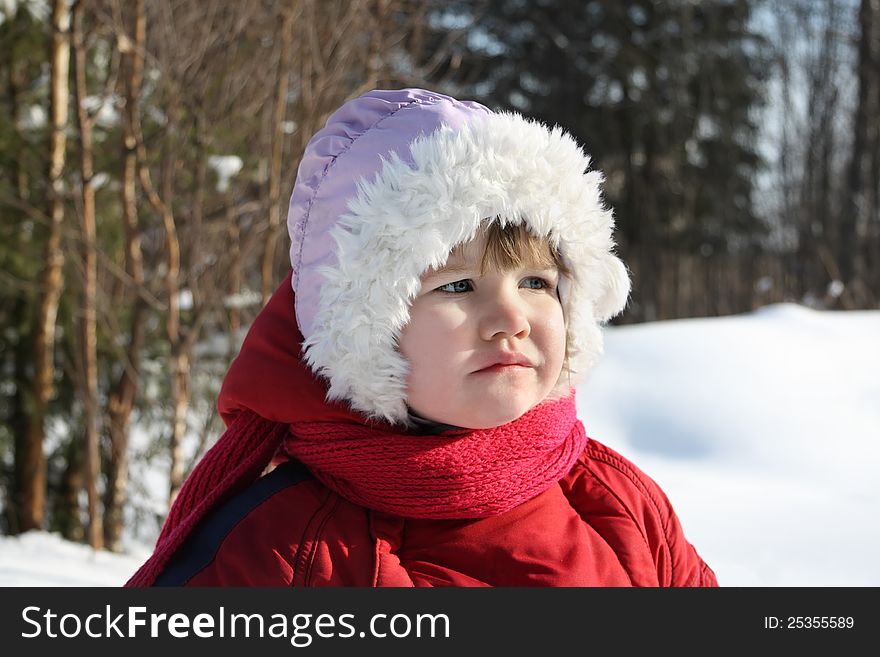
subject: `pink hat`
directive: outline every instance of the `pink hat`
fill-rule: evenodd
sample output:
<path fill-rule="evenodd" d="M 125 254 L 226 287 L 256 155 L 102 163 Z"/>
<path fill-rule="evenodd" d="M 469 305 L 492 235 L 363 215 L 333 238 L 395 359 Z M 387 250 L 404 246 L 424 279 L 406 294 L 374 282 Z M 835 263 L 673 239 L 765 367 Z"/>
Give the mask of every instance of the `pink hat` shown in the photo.
<path fill-rule="evenodd" d="M 558 248 L 573 276 L 559 285 L 568 326 L 572 385 L 581 379 L 602 352 L 600 324 L 624 309 L 630 282 L 623 264 L 613 253 L 613 218 L 601 199 L 602 173 L 589 170 L 590 160 L 573 138 L 559 127 L 550 128 L 511 112 L 493 112 L 479 104 L 419 89 L 375 90 L 344 104 L 310 140 L 300 164 L 288 214 L 297 323 L 305 339 L 302 346 L 309 367 L 328 382 L 328 400 L 345 400 L 365 415 L 394 423 L 407 423 L 406 388 L 407 362 L 395 347 L 426 268 L 442 266 L 455 245 L 473 239 L 484 220 L 497 218 L 503 224 L 526 224 L 529 229 Z"/>

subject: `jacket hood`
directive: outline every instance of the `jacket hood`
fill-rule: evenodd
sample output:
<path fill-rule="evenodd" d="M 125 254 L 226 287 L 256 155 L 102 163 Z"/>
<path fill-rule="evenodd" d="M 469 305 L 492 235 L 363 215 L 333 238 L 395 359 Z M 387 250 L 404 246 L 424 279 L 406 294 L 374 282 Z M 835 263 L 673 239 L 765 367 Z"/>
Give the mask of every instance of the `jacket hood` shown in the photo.
<path fill-rule="evenodd" d="M 472 239 L 485 221 L 522 225 L 557 248 L 573 276 L 559 283 L 568 332 L 569 372 L 563 373 L 572 387 L 582 379 L 602 352 L 601 324 L 622 310 L 629 292 L 629 276 L 614 252 L 612 214 L 601 198 L 602 173 L 590 170 L 590 158 L 569 134 L 511 112 L 493 112 L 482 105 L 419 89 L 375 90 L 344 104 L 309 142 L 300 164 L 288 214 L 296 321 L 302 337 L 302 354 L 309 369 L 327 383 L 327 400 L 346 401 L 365 416 L 396 424 L 408 424 L 405 398 L 408 364 L 395 345 L 409 318 L 410 303 L 419 293 L 421 274 L 430 267 L 442 267 L 454 246 Z"/>
<path fill-rule="evenodd" d="M 249 410 L 268 420 L 287 424 L 302 421 L 330 421 L 364 423 L 364 417 L 353 410 L 347 404 L 326 400 L 327 387 L 309 368 L 303 358 L 300 346 L 303 340 L 294 313 L 295 302 L 291 282 L 291 273 L 288 273 L 250 328 L 240 350 L 224 378 L 218 399 L 218 409 L 226 425 L 230 426 L 240 411 Z"/>

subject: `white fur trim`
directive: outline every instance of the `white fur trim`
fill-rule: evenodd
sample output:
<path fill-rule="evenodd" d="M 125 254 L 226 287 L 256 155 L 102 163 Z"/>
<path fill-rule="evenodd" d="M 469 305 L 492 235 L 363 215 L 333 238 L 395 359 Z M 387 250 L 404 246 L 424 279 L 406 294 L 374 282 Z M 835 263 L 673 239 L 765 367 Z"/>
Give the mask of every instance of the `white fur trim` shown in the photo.
<path fill-rule="evenodd" d="M 367 416 L 405 424 L 407 416 L 405 401 L 408 362 L 396 349 L 397 338 L 408 321 L 410 304 L 420 291 L 420 275 L 430 267 L 442 267 L 454 246 L 474 238 L 484 218 L 499 217 L 502 223 L 525 224 L 534 233 L 556 245 L 573 274 L 567 290 L 562 287 L 564 311 L 568 322 L 571 385 L 580 381 L 604 350 L 600 325 L 625 308 L 630 283 L 625 267 L 613 253 L 613 217 L 601 199 L 602 173 L 589 170 L 590 159 L 571 136 L 558 127 L 549 128 L 512 112 L 478 115 L 457 129 L 444 126 L 412 143 L 412 166 L 393 153 L 373 182 L 361 182 L 358 194 L 330 232 L 337 246 L 337 266 L 322 268 L 323 282 L 313 331 L 303 344 L 308 366 L 329 381 L 328 399 L 345 399 Z"/>

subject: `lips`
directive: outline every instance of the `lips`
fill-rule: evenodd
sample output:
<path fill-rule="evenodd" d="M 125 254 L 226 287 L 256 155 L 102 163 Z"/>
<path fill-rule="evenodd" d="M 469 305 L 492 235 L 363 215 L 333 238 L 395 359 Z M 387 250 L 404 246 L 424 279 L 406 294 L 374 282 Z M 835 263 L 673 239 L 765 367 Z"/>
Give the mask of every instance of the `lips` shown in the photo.
<path fill-rule="evenodd" d="M 480 369 L 475 371 L 479 372 L 502 371 L 508 369 L 529 368 L 533 367 L 531 361 L 523 355 L 518 353 L 503 353 L 497 354 L 487 361 Z"/>
<path fill-rule="evenodd" d="M 477 373 L 512 372 L 524 370 L 529 368 L 527 366 L 519 365 L 515 365 L 498 364 L 479 370 L 478 369 Z"/>

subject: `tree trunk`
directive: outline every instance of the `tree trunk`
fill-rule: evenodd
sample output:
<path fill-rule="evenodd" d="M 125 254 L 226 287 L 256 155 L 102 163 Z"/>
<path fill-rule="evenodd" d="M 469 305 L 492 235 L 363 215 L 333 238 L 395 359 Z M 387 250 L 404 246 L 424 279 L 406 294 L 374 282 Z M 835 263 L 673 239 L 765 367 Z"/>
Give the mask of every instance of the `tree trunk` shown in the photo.
<path fill-rule="evenodd" d="M 865 280 L 865 289 L 869 306 L 877 308 L 880 303 L 880 122 L 878 118 L 880 114 L 880 0 L 872 0 L 871 45 L 872 98 L 869 109 L 871 119 L 869 125 L 871 132 L 870 138 L 873 145 L 868 149 L 872 152 L 871 159 L 870 172 L 866 181 L 867 185 L 868 210 L 866 214 L 866 238 L 864 242 Z"/>
<path fill-rule="evenodd" d="M 194 306 L 199 306 L 202 302 L 199 284 L 199 279 L 204 267 L 202 260 L 201 247 L 204 218 L 205 193 L 207 181 L 207 166 L 209 146 L 209 138 L 206 131 L 204 114 L 199 113 L 196 118 L 196 167 L 190 223 L 187 241 L 187 282 L 192 298 Z M 166 202 L 170 203 L 172 189 L 169 189 L 162 194 Z M 169 182 L 173 181 L 173 176 L 169 176 Z"/>
<path fill-rule="evenodd" d="M 229 344 L 230 362 L 238 347 L 238 334 L 241 328 L 240 296 L 242 291 L 242 270 L 240 221 L 233 202 L 232 193 L 227 194 L 227 216 L 226 220 L 229 246 L 230 260 L 228 284 L 228 291 L 231 301 L 228 308 L 229 328 Z"/>
<path fill-rule="evenodd" d="M 12 317 L 21 318 L 16 329 L 20 337 L 13 350 L 13 372 L 14 392 L 11 398 L 7 422 L 14 438 L 14 454 L 25 453 L 25 449 L 30 411 L 31 378 L 27 370 L 31 366 L 33 353 L 32 343 L 33 333 L 24 319 L 28 315 L 33 301 L 30 295 L 20 292 L 15 299 Z M 16 147 L 24 141 L 19 132 L 21 112 L 21 101 L 19 97 L 27 82 L 19 71 L 22 67 L 14 49 L 10 49 L 8 62 L 7 93 L 10 104 L 9 120 Z M 18 466 L 16 461 L 13 476 L 3 480 L 2 491 L 6 500 L 4 508 L 5 526 L 11 534 L 18 533 Z M 29 183 L 26 168 L 18 158 L 12 158 L 9 163 L 10 177 L 14 183 L 17 197 L 23 202 L 29 198 Z M 10 217 L 12 213 L 7 209 L 4 213 L 6 221 L 21 221 Z"/>
<path fill-rule="evenodd" d="M 174 169 L 177 159 L 173 146 L 167 140 L 163 171 L 161 180 L 162 196 L 157 191 L 148 168 L 146 150 L 142 135 L 138 128 L 136 135 L 140 163 L 139 176 L 141 184 L 154 211 L 160 215 L 165 233 L 165 249 L 167 256 L 167 269 L 165 277 L 167 300 L 166 333 L 171 355 L 171 387 L 172 409 L 170 445 L 169 509 L 183 483 L 183 473 L 182 442 L 185 435 L 188 400 L 189 349 L 181 331 L 180 304 L 181 288 L 181 247 L 177 225 L 172 208 Z M 178 111 L 173 102 L 168 111 L 169 130 L 173 132 L 179 124 Z M 191 240 L 198 240 L 200 235 L 190 232 Z M 198 251 L 191 247 L 188 252 L 191 258 Z M 196 198 L 203 195 L 196 189 Z"/>
<path fill-rule="evenodd" d="M 23 144 L 22 137 L 19 133 L 21 106 L 19 97 L 23 89 L 27 87 L 28 81 L 21 76 L 19 64 L 14 49 L 9 53 L 7 87 L 7 92 L 10 105 L 10 110 L 8 118 L 12 127 L 16 147 Z M 16 157 L 9 161 L 10 177 L 14 184 L 17 196 L 23 201 L 29 198 L 29 191 L 28 178 L 26 169 Z"/>
<path fill-rule="evenodd" d="M 14 437 L 16 455 L 22 451 L 27 434 L 28 422 L 30 415 L 28 410 L 30 393 L 28 369 L 31 365 L 33 351 L 30 336 L 23 334 L 16 345 L 13 353 L 14 363 L 13 367 L 14 373 L 15 391 L 11 401 L 11 409 L 8 419 L 8 423 Z M 15 472 L 9 485 L 4 485 L 7 498 L 6 506 L 4 510 L 9 533 L 14 535 L 20 532 L 18 506 L 16 502 L 18 479 L 18 468 L 16 460 Z M 25 295 L 20 295 L 15 301 L 14 316 L 23 317 L 28 310 L 30 301 Z"/>
<path fill-rule="evenodd" d="M 290 67 L 294 12 L 292 4 L 284 9 L 280 32 L 280 43 L 272 128 L 272 154 L 269 173 L 268 228 L 261 266 L 262 298 L 263 306 L 267 303 L 274 289 L 274 264 L 276 247 L 281 225 L 280 206 L 280 191 L 281 171 L 284 147 L 284 135 L 283 124 L 286 113 Z"/>
<path fill-rule="evenodd" d="M 61 247 L 61 231 L 64 214 L 63 196 L 64 186 L 62 175 L 64 171 L 69 90 L 68 83 L 70 46 L 68 38 L 70 23 L 70 14 L 66 0 L 54 0 L 51 17 L 52 33 L 50 56 L 50 120 L 48 186 L 48 213 L 49 221 L 39 302 L 33 340 L 34 351 L 33 404 L 25 437 L 17 446 L 15 457 L 16 483 L 14 504 L 17 511 L 17 530 L 22 532 L 43 527 L 45 512 L 46 460 L 43 451 L 44 427 L 49 401 L 54 393 L 54 355 L 56 318 L 63 284 L 62 273 L 64 254 Z"/>
<path fill-rule="evenodd" d="M 843 208 L 842 234 L 838 259 L 840 263 L 844 284 L 856 290 L 865 283 L 864 278 L 866 271 L 863 238 L 873 210 L 869 206 L 873 186 L 877 184 L 872 177 L 872 154 L 878 135 L 878 117 L 880 113 L 880 51 L 880 0 L 861 0 L 859 15 L 860 33 L 858 67 L 859 90 L 854 123 L 853 145 L 847 180 L 846 199 Z"/>
<path fill-rule="evenodd" d="M 126 251 L 125 265 L 135 296 L 132 309 L 130 338 L 123 371 L 110 396 L 108 406 L 110 430 L 110 450 L 107 472 L 107 485 L 105 493 L 105 543 L 109 550 L 120 551 L 123 525 L 123 508 L 128 478 L 128 462 L 129 424 L 139 387 L 140 358 L 145 336 L 145 318 L 147 306 L 141 294 L 144 283 L 143 258 L 141 248 L 136 196 L 137 154 L 136 128 L 138 119 L 137 108 L 143 73 L 143 54 L 146 38 L 146 25 L 144 0 L 136 0 L 133 39 L 127 37 L 119 39 L 122 57 L 125 106 L 122 115 L 123 141 L 123 176 L 122 191 L 123 203 L 122 214 L 125 227 Z"/>
<path fill-rule="evenodd" d="M 183 442 L 187 427 L 189 358 L 184 344 L 178 337 L 177 342 L 172 345 L 172 397 L 173 409 L 172 432 L 170 446 L 169 501 L 169 508 L 174 502 L 183 484 L 184 473 Z"/>
<path fill-rule="evenodd" d="M 382 57 L 385 46 L 384 40 L 385 34 L 385 25 L 390 6 L 390 0 L 374 0 L 370 12 L 370 16 L 374 23 L 370 39 L 370 43 L 366 59 L 366 71 L 364 85 L 370 88 L 384 88 L 385 85 L 379 82 L 384 72 L 384 67 Z"/>
<path fill-rule="evenodd" d="M 79 495 L 84 486 L 83 470 L 83 443 L 75 438 L 67 446 L 65 456 L 66 463 L 53 515 L 53 525 L 58 528 L 64 538 L 70 541 L 81 542 L 85 537 L 84 529 L 80 514 Z"/>
<path fill-rule="evenodd" d="M 98 423 L 97 342 L 96 331 L 96 292 L 97 284 L 95 194 L 93 186 L 92 121 L 83 104 L 88 93 L 86 77 L 86 57 L 83 28 L 83 17 L 85 0 L 78 0 L 73 7 L 73 37 L 75 80 L 74 85 L 80 141 L 82 214 L 81 219 L 83 278 L 79 324 L 83 372 L 81 391 L 84 413 L 85 435 L 85 485 L 88 503 L 88 543 L 94 549 L 101 549 L 103 545 L 103 528 L 98 506 L 97 482 L 100 475 L 100 461 Z"/>
<path fill-rule="evenodd" d="M 185 376 L 184 363 L 181 357 L 180 294 L 181 264 L 180 243 L 175 219 L 171 209 L 171 202 L 173 186 L 173 170 L 176 159 L 171 149 L 166 155 L 166 162 L 162 183 L 164 199 L 159 197 L 151 182 L 146 164 L 145 150 L 141 165 L 141 182 L 153 207 L 161 215 L 166 237 L 167 268 L 166 283 L 168 306 L 166 322 L 166 332 L 171 354 L 171 388 L 172 410 L 170 446 L 169 498 L 169 509 L 182 485 L 182 442 L 186 427 L 186 388 L 181 379 Z M 171 125 L 176 125 L 175 112 L 171 111 L 168 118 Z M 198 234 L 192 234 L 193 242 L 199 239 Z M 196 252 L 194 247 L 190 249 L 190 257 Z"/>

